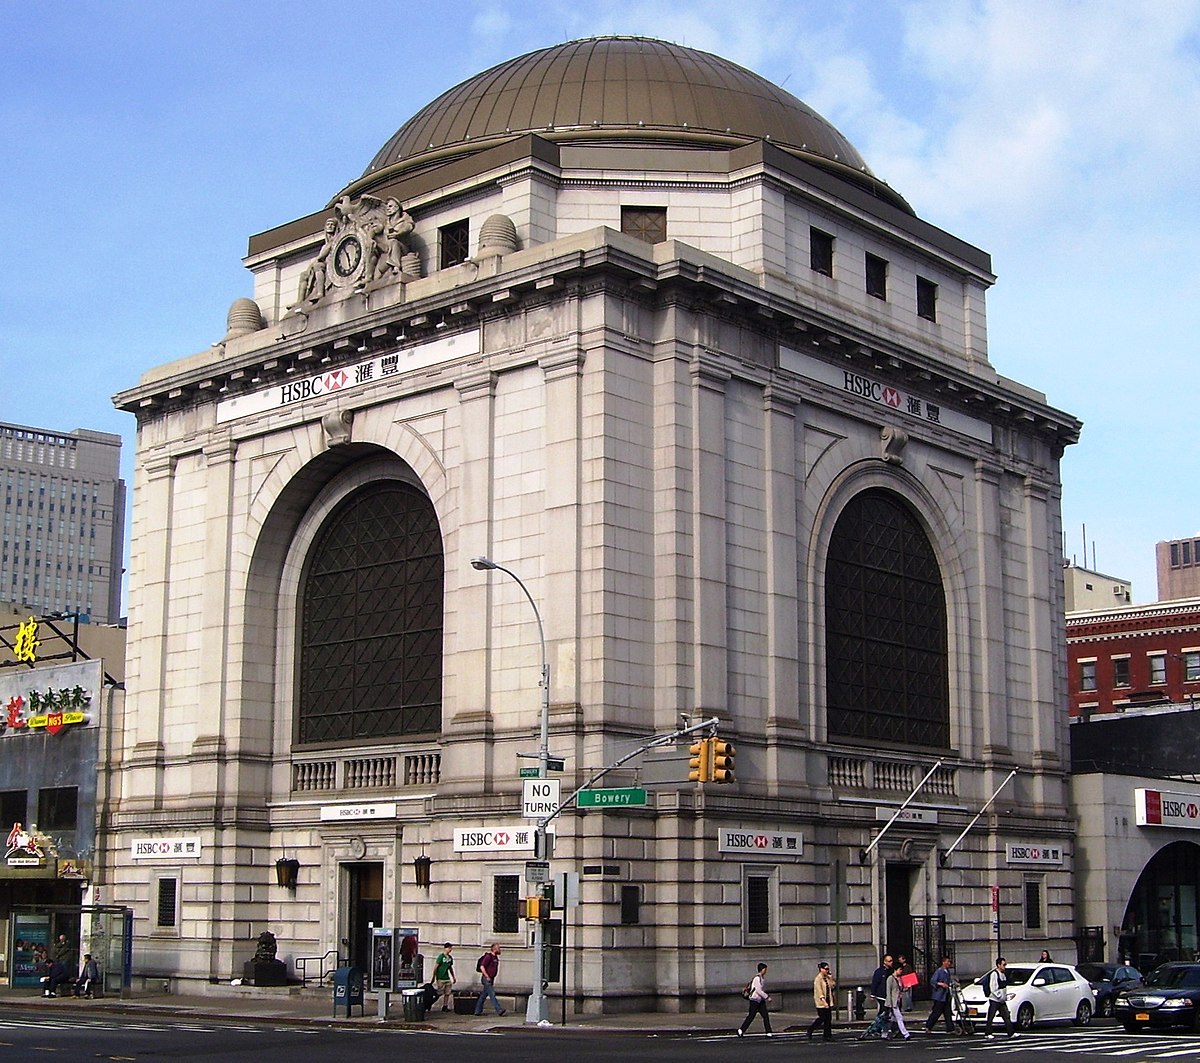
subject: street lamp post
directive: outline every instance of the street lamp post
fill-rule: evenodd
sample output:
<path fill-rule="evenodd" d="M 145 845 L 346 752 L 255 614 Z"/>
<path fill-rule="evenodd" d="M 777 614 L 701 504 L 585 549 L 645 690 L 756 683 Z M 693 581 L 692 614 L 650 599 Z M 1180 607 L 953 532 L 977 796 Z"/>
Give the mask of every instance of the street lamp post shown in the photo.
<path fill-rule="evenodd" d="M 482 571 L 498 570 L 511 577 L 522 590 L 532 608 L 537 623 L 541 652 L 541 703 L 540 736 L 538 755 L 538 777 L 543 779 L 548 776 L 548 759 L 550 670 L 547 656 L 543 622 L 536 603 L 525 584 L 515 572 L 488 558 L 480 556 L 471 559 L 470 564 L 474 569 Z M 544 922 L 540 918 L 534 922 L 533 946 L 533 972 L 532 985 L 527 1007 L 526 1023 L 549 1022 L 547 1004 L 543 983 L 545 944 Z M 547 860 L 547 820 L 539 817 L 535 829 L 535 858 Z"/>

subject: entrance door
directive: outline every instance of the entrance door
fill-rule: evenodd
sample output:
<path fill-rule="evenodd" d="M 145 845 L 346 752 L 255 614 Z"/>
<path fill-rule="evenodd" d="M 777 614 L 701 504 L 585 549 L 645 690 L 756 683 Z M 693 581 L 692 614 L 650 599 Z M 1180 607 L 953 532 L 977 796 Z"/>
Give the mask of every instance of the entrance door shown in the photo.
<path fill-rule="evenodd" d="M 912 960 L 914 951 L 911 903 L 914 875 L 917 869 L 909 864 L 887 863 L 885 870 L 885 922 L 886 938 L 883 948 L 895 957 L 903 955 Z"/>
<path fill-rule="evenodd" d="M 343 865 L 347 875 L 347 933 L 343 943 L 343 949 L 348 952 L 348 963 L 364 972 L 370 971 L 372 926 L 379 927 L 383 925 L 383 863 L 356 863 Z"/>

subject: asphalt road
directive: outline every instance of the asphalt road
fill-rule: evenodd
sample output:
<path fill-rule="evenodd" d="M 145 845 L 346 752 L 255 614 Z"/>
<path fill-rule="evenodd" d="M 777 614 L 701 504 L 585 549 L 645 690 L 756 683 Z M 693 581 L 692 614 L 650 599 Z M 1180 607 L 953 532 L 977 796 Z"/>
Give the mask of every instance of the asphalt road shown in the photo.
<path fill-rule="evenodd" d="M 927 1063 L 989 1063 L 989 1059 L 1033 1062 L 1044 1060 L 1200 1061 L 1200 1035 L 1177 1033 L 1126 1033 L 1108 1022 L 1085 1029 L 1041 1027 L 1012 1039 L 915 1034 L 908 1043 L 860 1041 L 852 1033 L 840 1033 L 833 1043 L 809 1042 L 802 1033 L 778 1033 L 769 1040 L 758 1033 L 740 1041 L 730 1033 L 646 1033 L 560 1029 L 535 1030 L 519 1028 L 493 1033 L 433 1033 L 381 1027 L 355 1029 L 213 1020 L 130 1019 L 84 1014 L 7 1013 L 0 1015 L 0 1062 L 68 1058 L 75 1063 L 92 1060 L 251 1063 L 372 1063 L 376 1060 L 435 1058 L 444 1063 L 560 1063 L 565 1055 L 574 1063 L 625 1063 L 659 1059 L 665 1063 L 702 1063 L 751 1058 L 788 1063 L 806 1055 L 819 1060 L 874 1060 L 902 1054 Z"/>

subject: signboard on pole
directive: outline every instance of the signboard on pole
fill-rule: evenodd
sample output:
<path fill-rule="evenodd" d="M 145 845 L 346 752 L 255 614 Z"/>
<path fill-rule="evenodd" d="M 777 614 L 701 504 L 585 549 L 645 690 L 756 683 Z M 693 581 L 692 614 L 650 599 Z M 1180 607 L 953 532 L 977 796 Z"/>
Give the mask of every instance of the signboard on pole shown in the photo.
<path fill-rule="evenodd" d="M 526 779 L 523 784 L 522 816 L 526 819 L 543 819 L 556 811 L 559 805 L 561 782 L 556 779 Z"/>
<path fill-rule="evenodd" d="M 577 795 L 577 804 L 579 808 L 590 807 L 606 807 L 643 806 L 647 804 L 647 791 L 642 788 L 604 788 L 591 790 L 580 790 Z"/>

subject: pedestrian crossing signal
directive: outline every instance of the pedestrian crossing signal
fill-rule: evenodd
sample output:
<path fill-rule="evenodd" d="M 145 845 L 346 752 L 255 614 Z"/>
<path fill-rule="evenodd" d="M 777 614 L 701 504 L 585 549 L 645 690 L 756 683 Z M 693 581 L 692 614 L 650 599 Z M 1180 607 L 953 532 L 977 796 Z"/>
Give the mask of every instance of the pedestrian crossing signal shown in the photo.
<path fill-rule="evenodd" d="M 711 767 L 712 761 L 710 739 L 705 738 L 693 743 L 689 747 L 690 756 L 688 780 L 692 782 L 708 782 L 712 780 Z"/>
<path fill-rule="evenodd" d="M 712 738 L 708 740 L 710 746 L 709 761 L 709 780 L 720 783 L 729 783 L 734 781 L 734 746 L 730 742 L 717 738 Z"/>

